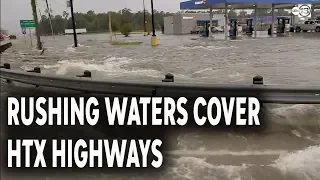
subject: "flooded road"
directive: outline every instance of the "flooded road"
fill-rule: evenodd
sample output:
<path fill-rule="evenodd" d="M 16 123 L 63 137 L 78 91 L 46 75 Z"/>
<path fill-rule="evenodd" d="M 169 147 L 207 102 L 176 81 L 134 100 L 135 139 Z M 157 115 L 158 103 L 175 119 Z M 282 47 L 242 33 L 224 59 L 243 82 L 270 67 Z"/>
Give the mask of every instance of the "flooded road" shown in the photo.
<path fill-rule="evenodd" d="M 259 74 L 264 76 L 267 84 L 307 84 L 311 82 L 316 85 L 320 82 L 319 78 L 316 78 L 320 70 L 320 63 L 316 60 L 319 55 L 319 49 L 320 35 L 306 34 L 302 34 L 291 37 L 255 39 L 231 41 L 211 41 L 195 36 L 166 36 L 159 34 L 158 37 L 160 45 L 156 48 L 150 47 L 150 37 L 142 37 L 139 35 L 133 35 L 129 38 L 124 38 L 118 35 L 116 40 L 139 41 L 144 43 L 139 46 L 113 46 L 108 43 L 108 35 L 104 34 L 92 35 L 79 35 L 79 41 L 80 47 L 76 49 L 72 47 L 73 45 L 73 36 L 57 36 L 55 40 L 50 37 L 43 37 L 44 47 L 47 49 L 42 57 L 38 51 L 34 50 L 30 52 L 29 44 L 25 45 L 23 41 L 13 43 L 13 48 L 9 49 L 2 57 L 3 61 L 9 62 L 13 62 L 23 69 L 31 69 L 35 66 L 39 66 L 47 73 L 72 76 L 80 74 L 85 70 L 90 70 L 93 74 L 93 78 L 105 79 L 114 78 L 139 80 L 139 79 L 160 81 L 166 73 L 173 73 L 178 82 L 206 82 L 210 83 L 237 82 L 251 82 L 251 78 L 255 75 Z M 16 51 L 16 53 L 11 54 L 11 51 Z"/>
<path fill-rule="evenodd" d="M 119 79 L 161 82 L 167 72 L 175 75 L 175 82 L 206 83 L 227 83 L 250 84 L 254 75 L 262 75 L 266 84 L 301 85 L 320 85 L 320 64 L 319 60 L 320 34 L 302 33 L 288 37 L 247 39 L 232 41 L 222 41 L 219 34 L 214 40 L 200 38 L 196 36 L 172 36 L 158 35 L 159 47 L 151 47 L 150 38 L 137 35 L 127 38 L 117 36 L 117 40 L 136 41 L 144 42 L 139 46 L 113 46 L 108 44 L 108 34 L 84 35 L 79 35 L 79 48 L 72 48 L 73 36 L 43 37 L 45 52 L 42 56 L 39 51 L 32 49 L 22 40 L 11 41 L 14 46 L 1 55 L 1 63 L 10 63 L 13 69 L 29 70 L 37 66 L 41 67 L 43 73 L 57 75 L 63 75 L 72 77 L 82 74 L 84 70 L 90 70 L 94 79 Z M 278 179 L 299 180 L 320 179 L 320 105 L 268 105 L 270 127 L 264 132 L 257 134 L 253 133 L 244 135 L 232 132 L 217 132 L 187 131 L 182 129 L 178 137 L 178 146 L 167 153 L 170 162 L 166 173 L 121 175 L 119 174 L 102 174 L 84 177 L 74 177 L 69 179 L 149 179 L 214 180 L 233 180 L 237 179 L 250 180 Z M 59 179 L 55 177 L 46 177 L 50 179 Z"/>

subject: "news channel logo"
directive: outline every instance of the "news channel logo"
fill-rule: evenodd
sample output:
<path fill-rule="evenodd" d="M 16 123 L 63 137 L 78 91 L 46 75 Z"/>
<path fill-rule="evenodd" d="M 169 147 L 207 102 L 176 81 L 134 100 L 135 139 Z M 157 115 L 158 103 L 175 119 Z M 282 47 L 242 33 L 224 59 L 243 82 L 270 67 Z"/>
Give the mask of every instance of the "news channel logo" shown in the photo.
<path fill-rule="evenodd" d="M 197 1 L 196 0 L 195 5 L 201 5 L 206 4 L 207 0 L 203 0 L 201 1 Z"/>
<path fill-rule="evenodd" d="M 299 5 L 295 7 L 292 9 L 292 13 L 293 15 L 297 15 L 300 18 L 311 18 L 311 11 L 312 13 L 311 6 L 313 5 L 309 4 L 299 4 Z"/>

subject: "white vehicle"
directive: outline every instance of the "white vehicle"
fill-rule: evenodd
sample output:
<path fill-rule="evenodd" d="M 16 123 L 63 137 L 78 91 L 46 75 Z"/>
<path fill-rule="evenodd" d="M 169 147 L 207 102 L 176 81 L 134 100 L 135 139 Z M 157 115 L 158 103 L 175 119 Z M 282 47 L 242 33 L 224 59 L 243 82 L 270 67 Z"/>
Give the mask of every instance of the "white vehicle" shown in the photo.
<path fill-rule="evenodd" d="M 302 32 L 300 31 L 306 32 L 311 31 L 320 32 L 320 20 L 308 20 L 303 23 L 295 25 L 294 28 L 296 32 Z"/>
<path fill-rule="evenodd" d="M 224 31 L 223 27 L 215 26 L 213 26 L 212 31 L 213 32 L 224 32 Z"/>
<path fill-rule="evenodd" d="M 84 27 L 83 29 L 76 29 L 76 33 L 79 34 L 87 33 L 87 31 Z M 65 29 L 65 34 L 73 34 L 73 29 Z"/>

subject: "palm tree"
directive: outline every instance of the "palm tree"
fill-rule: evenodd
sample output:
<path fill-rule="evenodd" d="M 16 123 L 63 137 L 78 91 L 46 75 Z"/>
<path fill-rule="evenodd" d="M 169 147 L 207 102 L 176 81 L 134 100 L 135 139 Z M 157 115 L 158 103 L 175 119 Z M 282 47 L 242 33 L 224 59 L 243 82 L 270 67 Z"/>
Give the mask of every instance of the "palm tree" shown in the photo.
<path fill-rule="evenodd" d="M 69 13 L 67 11 L 63 11 L 63 17 L 67 20 L 69 16 Z"/>
<path fill-rule="evenodd" d="M 66 11 L 63 11 L 63 15 L 61 16 L 63 16 L 65 20 L 64 29 L 67 29 L 68 19 L 70 14 Z"/>

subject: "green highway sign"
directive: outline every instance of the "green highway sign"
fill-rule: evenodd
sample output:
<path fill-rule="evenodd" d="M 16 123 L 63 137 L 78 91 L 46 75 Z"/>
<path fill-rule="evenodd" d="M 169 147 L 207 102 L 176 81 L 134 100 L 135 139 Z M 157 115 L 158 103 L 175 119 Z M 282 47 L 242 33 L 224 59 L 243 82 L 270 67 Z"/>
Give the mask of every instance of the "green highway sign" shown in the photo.
<path fill-rule="evenodd" d="M 32 29 L 36 27 L 34 20 L 20 20 L 20 24 L 21 28 L 23 28 Z"/>

